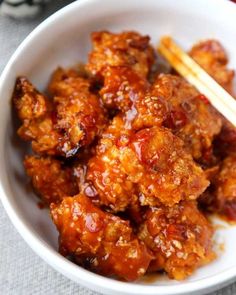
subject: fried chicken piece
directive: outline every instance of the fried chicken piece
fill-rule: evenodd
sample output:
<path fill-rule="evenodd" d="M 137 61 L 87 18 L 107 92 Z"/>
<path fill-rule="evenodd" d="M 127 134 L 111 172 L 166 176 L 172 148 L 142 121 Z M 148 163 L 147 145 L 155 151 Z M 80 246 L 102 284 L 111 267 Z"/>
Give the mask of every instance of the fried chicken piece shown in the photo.
<path fill-rule="evenodd" d="M 233 87 L 234 71 L 227 68 L 228 63 L 228 59 L 227 54 L 225 50 L 218 40 L 205 40 L 193 46 L 190 52 L 190 54 L 195 61 L 198 63 L 222 86 L 227 90 L 230 94 L 235 95 Z M 222 116 L 223 127 L 221 132 L 216 141 L 216 147 L 217 153 L 224 157 L 233 153 L 235 153 L 236 147 L 236 128 L 224 118 Z"/>
<path fill-rule="evenodd" d="M 100 93 L 106 107 L 119 110 L 124 114 L 126 122 L 126 128 L 131 128 L 138 130 L 147 127 L 160 126 L 165 119 L 168 109 L 166 101 L 156 94 L 156 88 L 151 86 L 145 78 L 139 76 L 134 70 L 127 67 L 107 67 L 106 71 L 104 74 L 104 86 L 101 90 Z"/>
<path fill-rule="evenodd" d="M 136 203 L 138 198 L 135 185 L 130 177 L 125 172 L 120 161 L 120 155 L 122 147 L 126 145 L 129 141 L 132 131 L 124 128 L 124 122 L 120 116 L 116 116 L 113 120 L 112 124 L 105 130 L 97 147 L 97 154 L 89 160 L 86 178 L 89 184 L 85 188 L 94 191 L 95 189 L 99 196 L 99 203 L 108 207 L 114 212 L 123 211 L 129 206 Z"/>
<path fill-rule="evenodd" d="M 127 66 L 131 68 L 138 73 L 141 77 L 147 77 L 147 76 L 154 61 L 154 49 L 150 46 L 149 42 L 150 38 L 147 36 L 143 36 L 136 32 L 129 31 L 120 33 L 120 34 L 111 33 L 107 31 L 103 31 L 99 32 L 93 32 L 91 36 L 93 48 L 91 53 L 89 55 L 89 61 L 87 65 L 87 70 L 91 72 L 94 75 L 103 76 L 108 66 Z"/>
<path fill-rule="evenodd" d="M 57 128 L 63 131 L 64 136 L 72 148 L 72 154 L 82 146 L 88 145 L 93 141 L 95 137 L 99 135 L 107 122 L 104 110 L 98 97 L 90 91 L 91 84 L 89 80 L 78 76 L 75 71 L 71 70 L 67 71 L 60 68 L 54 73 L 48 89 L 54 97 L 54 102 L 56 106 L 57 122 Z"/>
<path fill-rule="evenodd" d="M 131 68 L 123 66 L 124 67 L 119 66 L 115 67 L 106 67 L 106 71 L 104 71 L 104 87 L 101 89 L 100 94 L 103 100 L 105 106 L 110 109 L 117 109 L 123 112 L 125 112 L 131 109 L 133 102 L 139 98 L 143 99 L 146 91 L 149 87 L 148 81 L 144 78 L 140 76 Z"/>
<path fill-rule="evenodd" d="M 41 198 L 46 205 L 48 205 L 53 202 L 55 203 L 59 202 L 66 196 L 72 196 L 78 193 L 78 188 L 76 183 L 73 178 L 73 172 L 71 168 L 63 166 L 62 162 L 58 160 L 48 157 L 26 156 L 24 162 L 24 164 L 27 174 L 31 179 L 33 187 L 37 193 Z"/>
<path fill-rule="evenodd" d="M 186 150 L 193 156 L 193 158 L 201 163 L 207 163 L 212 161 L 212 142 L 215 136 L 220 132 L 222 124 L 221 118 L 205 98 L 191 85 L 182 78 L 177 76 L 166 74 L 161 74 L 154 83 L 153 87 L 156 88 L 156 96 L 164 100 L 168 103 L 168 110 L 166 118 L 163 124 L 172 130 L 175 135 L 181 138 L 184 142 Z"/>
<path fill-rule="evenodd" d="M 87 179 L 93 184 L 98 193 L 101 204 L 108 206 L 115 212 L 125 210 L 130 204 L 135 206 L 138 197 L 142 205 L 156 205 L 161 203 L 171 206 L 181 200 L 188 199 L 195 199 L 205 190 L 209 183 L 206 179 L 204 174 L 201 168 L 195 164 L 191 156 L 184 150 L 182 141 L 171 133 L 168 129 L 156 127 L 144 129 L 135 134 L 131 131 L 124 128 L 124 124 L 121 117 L 116 117 L 112 124 L 104 134 L 97 148 L 97 153 L 88 163 Z"/>
<path fill-rule="evenodd" d="M 139 241 L 133 233 L 128 221 L 125 221 L 120 218 L 105 212 L 94 206 L 90 200 L 82 194 L 76 196 L 64 198 L 61 204 L 51 204 L 51 215 L 60 235 L 59 239 L 60 247 L 60 251 L 64 256 L 69 255 L 74 256 L 76 261 L 94 271 L 109 276 L 115 275 L 128 281 L 133 281 L 144 275 L 152 257 L 143 242 Z"/>
<path fill-rule="evenodd" d="M 22 126 L 18 130 L 18 135 L 23 139 L 27 141 L 32 141 L 32 148 L 36 153 L 41 154 L 55 155 L 60 154 L 59 150 L 59 146 L 61 141 L 61 135 L 55 127 L 54 120 L 53 107 L 51 103 L 43 94 L 39 93 L 31 83 L 24 77 L 21 77 L 16 80 L 16 83 L 13 95 L 13 102 L 17 111 L 18 115 L 22 122 Z"/>
<path fill-rule="evenodd" d="M 47 113 L 49 107 L 49 103 L 45 97 L 35 89 L 33 85 L 24 77 L 19 77 L 16 81 L 13 98 L 13 102 L 15 105 L 16 110 L 18 111 L 18 115 L 21 121 L 32 120 L 39 118 L 43 116 Z"/>
<path fill-rule="evenodd" d="M 208 40 L 202 41 L 193 46 L 189 53 L 191 57 L 211 75 L 214 79 L 230 93 L 233 94 L 233 85 L 234 71 L 227 68 L 228 60 L 227 54 L 225 50 L 218 40 Z"/>
<path fill-rule="evenodd" d="M 202 169 L 194 162 L 190 154 L 185 151 L 182 141 L 166 128 L 153 127 L 139 131 L 133 136 L 128 148 L 123 149 L 120 158 L 124 170 L 129 176 L 134 178 L 133 182 L 137 183 L 139 192 L 139 199 L 142 205 L 148 205 L 155 206 L 161 203 L 168 206 L 172 206 L 182 200 L 192 200 L 197 198 L 206 188 L 209 184 Z"/>
<path fill-rule="evenodd" d="M 97 97 L 89 91 L 90 85 L 89 80 L 76 76 L 76 72 L 72 70 L 66 71 L 59 69 L 54 75 L 50 87 L 51 92 L 54 96 L 54 104 L 36 90 L 30 82 L 25 78 L 21 78 L 17 79 L 13 96 L 13 100 L 23 125 L 19 128 L 18 133 L 21 138 L 28 141 L 32 141 L 32 147 L 35 152 L 39 154 L 56 155 L 67 157 L 73 156 L 77 153 L 79 148 L 90 144 L 94 139 L 100 133 L 106 122 L 105 113 Z"/>
<path fill-rule="evenodd" d="M 144 97 L 140 96 L 135 100 L 133 105 L 131 109 L 125 114 L 126 125 L 129 126 L 135 130 L 138 130 L 155 126 L 162 126 L 163 123 L 167 118 L 169 111 L 169 106 L 168 102 L 165 98 L 161 96 L 159 92 L 159 88 L 154 84 L 147 90 Z"/>
<path fill-rule="evenodd" d="M 212 250 L 212 241 L 213 231 L 211 226 L 205 217 L 197 208 L 196 202 L 192 201 L 185 201 L 175 205 L 172 207 L 154 207 L 149 209 L 145 215 L 146 220 L 139 228 L 138 236 L 147 246 L 154 254 L 156 258 L 150 263 L 149 271 L 164 270 L 171 279 L 182 280 L 193 273 L 198 267 L 207 263 L 214 259 L 215 255 Z"/>

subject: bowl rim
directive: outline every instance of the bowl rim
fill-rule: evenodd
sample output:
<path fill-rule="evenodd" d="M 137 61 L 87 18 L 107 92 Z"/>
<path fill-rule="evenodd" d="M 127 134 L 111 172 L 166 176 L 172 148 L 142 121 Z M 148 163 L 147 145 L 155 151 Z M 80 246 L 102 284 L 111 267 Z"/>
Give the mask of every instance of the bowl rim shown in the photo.
<path fill-rule="evenodd" d="M 205 290 L 215 290 L 225 285 L 236 278 L 236 265 L 214 275 L 194 281 L 182 281 L 181 283 L 173 285 L 155 285 L 137 284 L 126 282 L 122 282 L 93 273 L 71 262 L 62 256 L 53 249 L 43 240 L 40 237 L 26 221 L 22 220 L 20 215 L 15 208 L 14 204 L 8 197 L 7 192 L 5 191 L 2 174 L 0 176 L 0 198 L 5 209 L 11 221 L 24 240 L 34 251 L 38 255 L 53 268 L 77 283 L 96 291 L 99 289 L 107 292 L 112 291 L 122 294 L 154 294 L 161 294 L 165 295 L 172 294 L 187 294 Z M 37 35 L 51 24 L 55 22 L 63 15 L 69 13 L 75 9 L 83 9 L 84 5 L 100 2 L 102 0 L 79 0 L 81 1 L 76 1 L 62 8 L 47 18 L 36 27 L 22 42 L 14 52 L 4 69 L 0 77 L 0 94 L 8 76 L 10 73 L 12 67 L 20 54 Z M 209 2 L 213 2 L 218 5 L 228 6 L 229 9 L 235 9 L 236 14 L 236 5 L 227 0 L 204 0 Z M 5 172 L 4 176 L 7 177 Z"/>

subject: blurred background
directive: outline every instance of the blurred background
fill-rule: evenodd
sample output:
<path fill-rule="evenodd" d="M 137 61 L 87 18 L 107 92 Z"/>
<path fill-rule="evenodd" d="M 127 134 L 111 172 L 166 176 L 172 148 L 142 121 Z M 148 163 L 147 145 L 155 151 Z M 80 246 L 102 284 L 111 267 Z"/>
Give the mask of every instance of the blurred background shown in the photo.
<path fill-rule="evenodd" d="M 59 9 L 73 2 L 72 0 L 0 0 L 0 74 L 12 54 L 18 46 L 29 33 L 41 22 L 50 15 L 55 12 Z M 41 1 L 42 5 L 37 4 Z"/>

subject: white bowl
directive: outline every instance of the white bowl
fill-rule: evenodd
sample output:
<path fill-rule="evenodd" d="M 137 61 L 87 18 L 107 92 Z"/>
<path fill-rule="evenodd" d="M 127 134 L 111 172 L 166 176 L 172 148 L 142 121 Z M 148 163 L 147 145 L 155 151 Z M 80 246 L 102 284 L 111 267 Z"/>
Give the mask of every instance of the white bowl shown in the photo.
<path fill-rule="evenodd" d="M 236 257 L 235 253 L 236 239 L 236 227 L 229 226 L 217 231 L 218 238 L 225 243 L 225 250 L 216 261 L 196 271 L 196 273 L 187 280 L 180 282 L 163 279 L 148 283 L 144 281 L 133 283 L 125 283 L 94 274 L 72 263 L 57 253 L 57 233 L 46 210 L 39 210 L 36 204 L 36 199 L 27 191 L 26 180 L 22 164 L 22 159 L 25 152 L 17 138 L 13 127 L 10 101 L 15 79 L 19 75 L 26 75 L 40 89 L 44 89 L 52 71 L 59 65 L 66 66 L 73 65 L 80 61 L 85 61 L 90 45 L 90 33 L 95 30 L 106 29 L 114 31 L 129 30 L 133 29 L 151 36 L 154 45 L 162 34 L 170 34 L 186 49 L 199 39 L 206 38 L 217 38 L 223 43 L 228 51 L 231 64 L 236 69 L 236 50 L 235 46 L 236 34 L 236 5 L 226 0 L 200 0 L 196 1 L 184 0 L 179 1 L 171 0 L 160 1 L 154 0 L 143 1 L 135 0 L 118 1 L 108 0 L 88 0 L 86 1 L 77 1 L 61 10 L 46 20 L 34 30 L 18 48 L 6 67 L 0 79 L 0 194 L 4 206 L 10 218 L 18 231 L 35 252 L 54 268 L 76 282 L 91 289 L 108 294 L 191 294 L 200 294 L 212 291 L 232 281 L 236 276 Z"/>

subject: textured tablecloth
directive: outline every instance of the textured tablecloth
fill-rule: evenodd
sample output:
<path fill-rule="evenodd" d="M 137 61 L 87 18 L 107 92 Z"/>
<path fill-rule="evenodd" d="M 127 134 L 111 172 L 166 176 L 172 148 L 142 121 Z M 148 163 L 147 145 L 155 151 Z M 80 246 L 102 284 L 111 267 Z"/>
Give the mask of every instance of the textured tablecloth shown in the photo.
<path fill-rule="evenodd" d="M 6 214 L 0 202 L 0 295 L 28 295 L 32 294 L 37 295 L 68 295 L 72 294 L 91 295 L 97 295 L 99 294 L 83 288 L 64 277 L 55 271 L 37 256 L 27 245 L 16 231 Z M 17 21 L 6 17 L 0 16 L 0 73 L 13 52 L 29 32 L 40 22 L 53 12 L 72 1 L 65 0 L 56 0 L 47 6 L 47 8 L 37 19 L 24 21 Z M 219 291 L 208 295 L 231 295 L 236 294 L 236 283 Z"/>

